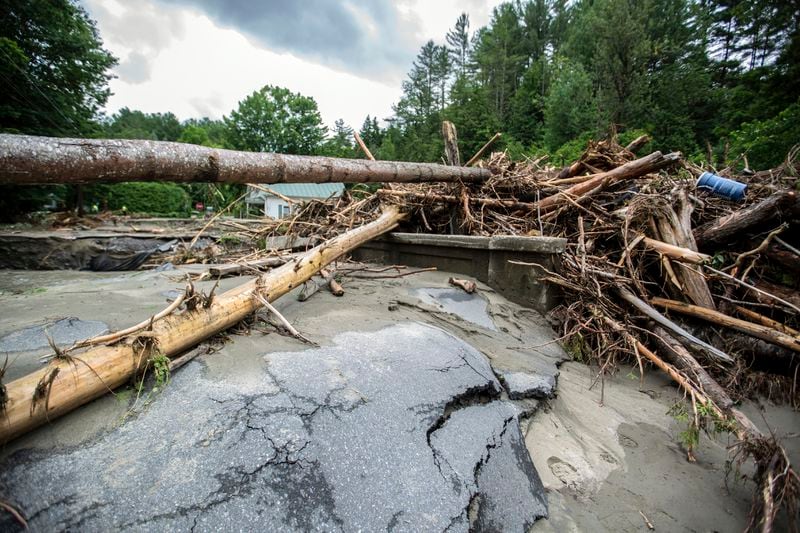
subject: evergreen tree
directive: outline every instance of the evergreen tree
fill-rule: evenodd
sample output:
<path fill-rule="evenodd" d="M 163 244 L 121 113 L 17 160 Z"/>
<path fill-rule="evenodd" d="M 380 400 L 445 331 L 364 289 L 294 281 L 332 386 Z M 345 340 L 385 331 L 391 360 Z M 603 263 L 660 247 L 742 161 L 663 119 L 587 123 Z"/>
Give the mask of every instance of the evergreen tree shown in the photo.
<path fill-rule="evenodd" d="M 332 135 L 323 143 L 321 150 L 321 154 L 327 156 L 345 158 L 353 158 L 356 156 L 353 138 L 353 129 L 345 124 L 343 119 L 337 119 L 334 126 L 331 130 Z"/>
<path fill-rule="evenodd" d="M 557 63 L 553 82 L 545 103 L 544 116 L 544 141 L 547 148 L 554 151 L 563 144 L 580 136 L 585 133 L 595 131 L 597 120 L 592 91 L 592 83 L 589 75 L 579 63 L 561 59 Z"/>
<path fill-rule="evenodd" d="M 458 77 L 466 77 L 469 63 L 470 42 L 469 31 L 470 22 L 469 17 L 466 13 L 462 13 L 456 21 L 454 28 L 448 31 L 446 35 L 446 40 L 448 47 L 448 51 L 452 59 L 454 71 Z"/>
<path fill-rule="evenodd" d="M 377 117 L 370 118 L 368 114 L 359 132 L 359 134 L 362 140 L 374 155 L 376 150 L 381 146 L 383 140 L 384 134 L 378 123 Z"/>
<path fill-rule="evenodd" d="M 488 88 L 489 103 L 499 123 L 506 124 L 509 113 L 510 102 L 521 78 L 527 58 L 522 52 L 523 34 L 519 14 L 514 3 L 506 3 L 494 8 L 491 26 L 477 33 L 474 49 L 474 59 L 480 71 L 479 79 Z"/>

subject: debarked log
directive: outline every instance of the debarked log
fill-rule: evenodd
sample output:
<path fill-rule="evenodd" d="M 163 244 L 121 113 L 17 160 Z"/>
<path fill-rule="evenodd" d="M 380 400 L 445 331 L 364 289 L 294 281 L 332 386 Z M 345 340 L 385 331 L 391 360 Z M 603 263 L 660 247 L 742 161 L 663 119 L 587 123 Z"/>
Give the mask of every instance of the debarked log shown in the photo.
<path fill-rule="evenodd" d="M 105 182 L 147 181 L 251 183 L 358 183 L 451 181 L 478 182 L 488 179 L 490 173 L 488 169 L 444 166 L 438 164 L 382 161 L 235 151 L 174 142 L 131 140 L 57 138 L 7 134 L 0 134 L 0 184 L 24 185 L 62 183 L 82 184 Z"/>
<path fill-rule="evenodd" d="M 303 256 L 250 281 L 232 289 L 180 314 L 172 314 L 154 322 L 148 331 L 135 333 L 111 346 L 95 346 L 82 353 L 63 354 L 52 359 L 47 367 L 6 384 L 7 402 L 0 416 L 0 443 L 5 443 L 122 385 L 138 374 L 157 356 L 176 357 L 209 337 L 234 325 L 263 306 L 262 300 L 272 302 L 309 279 L 323 267 L 366 242 L 395 228 L 404 216 L 398 208 L 391 206 L 373 222 L 347 232 L 310 250 Z"/>
<path fill-rule="evenodd" d="M 800 352 L 800 339 L 768 326 L 754 323 L 728 316 L 720 312 L 681 302 L 658 297 L 654 297 L 649 300 L 654 305 L 672 311 L 704 320 L 713 324 L 728 327 L 796 352 Z"/>

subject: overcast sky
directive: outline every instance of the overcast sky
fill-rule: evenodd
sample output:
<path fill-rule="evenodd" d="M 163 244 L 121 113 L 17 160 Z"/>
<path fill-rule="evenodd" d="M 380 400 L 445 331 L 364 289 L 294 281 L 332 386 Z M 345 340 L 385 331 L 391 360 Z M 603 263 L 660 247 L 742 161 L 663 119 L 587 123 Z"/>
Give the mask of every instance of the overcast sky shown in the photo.
<path fill-rule="evenodd" d="M 113 93 L 106 110 L 109 114 L 125 106 L 147 112 L 173 112 L 181 119 L 206 116 L 217 119 L 230 112 L 242 98 L 265 85 L 280 85 L 316 99 L 325 123 L 331 126 L 338 117 L 357 129 L 367 114 L 381 118 L 391 116 L 391 106 L 400 96 L 400 85 L 420 47 L 430 38 L 443 44 L 445 34 L 463 10 L 470 15 L 472 31 L 487 23 L 496 0 L 138 0 L 82 0 L 91 17 L 96 21 L 105 46 L 120 60 L 110 85 Z"/>

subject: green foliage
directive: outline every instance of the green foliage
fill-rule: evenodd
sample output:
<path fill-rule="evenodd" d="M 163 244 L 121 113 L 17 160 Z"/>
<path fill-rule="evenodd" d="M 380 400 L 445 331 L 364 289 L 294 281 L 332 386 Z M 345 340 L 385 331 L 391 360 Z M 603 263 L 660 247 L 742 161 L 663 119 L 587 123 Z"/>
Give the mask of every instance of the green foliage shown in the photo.
<path fill-rule="evenodd" d="M 751 168 L 758 170 L 773 168 L 781 163 L 792 146 L 800 141 L 800 101 L 782 111 L 775 117 L 765 120 L 744 123 L 741 128 L 731 133 L 730 138 L 730 153 L 733 158 L 743 153 L 747 155 Z"/>
<path fill-rule="evenodd" d="M 559 165 L 566 165 L 578 160 L 586 149 L 590 140 L 594 138 L 594 133 L 587 132 L 574 139 L 567 142 L 560 146 L 552 155 L 550 159 L 552 163 Z"/>
<path fill-rule="evenodd" d="M 337 119 L 331 131 L 332 135 L 324 141 L 319 151 L 321 155 L 344 158 L 354 158 L 356 155 L 356 149 L 354 145 L 353 134 L 353 129 L 346 125 L 342 119 Z"/>
<path fill-rule="evenodd" d="M 117 61 L 103 46 L 94 23 L 77 2 L 68 0 L 0 0 L 0 78 L 2 85 L 0 92 L 0 132 L 55 136 L 94 136 L 97 131 L 96 118 L 110 95 L 107 84 L 111 76 L 110 71 Z M 40 209 L 52 201 L 62 205 L 69 191 L 63 186 L 30 187 L 2 186 L 0 190 L 0 221 L 12 221 L 26 213 Z"/>
<path fill-rule="evenodd" d="M 385 134 L 378 123 L 377 117 L 371 117 L 367 115 L 359 133 L 362 140 L 374 156 L 374 154 L 382 144 Z M 366 158 L 366 155 L 357 150 L 357 157 L 362 158 Z"/>
<path fill-rule="evenodd" d="M 4 84 L 0 95 L 0 130 L 41 135 L 62 136 L 91 135 L 95 130 L 94 121 L 110 94 L 107 84 L 111 76 L 109 71 L 116 63 L 116 59 L 103 48 L 95 24 L 77 2 L 66 0 L 1 0 L 0 5 L 0 78 Z"/>
<path fill-rule="evenodd" d="M 145 113 L 125 107 L 114 114 L 105 124 L 103 130 L 103 135 L 110 138 L 170 141 L 177 141 L 182 134 L 183 127 L 173 113 Z"/>
<path fill-rule="evenodd" d="M 564 348 L 570 355 L 573 360 L 580 362 L 586 362 L 591 351 L 591 348 L 587 347 L 584 336 L 580 332 L 573 334 L 565 341 Z"/>
<path fill-rule="evenodd" d="M 186 216 L 190 211 L 189 196 L 185 190 L 177 184 L 158 182 L 126 182 L 110 185 L 99 185 L 89 188 L 86 193 L 89 201 L 112 210 L 124 210 L 130 213 L 139 213 L 162 216 Z"/>
<path fill-rule="evenodd" d="M 736 420 L 721 417 L 718 411 L 711 405 L 700 402 L 695 403 L 696 414 L 689 411 L 687 401 L 676 402 L 669 410 L 668 414 L 681 424 L 686 424 L 686 428 L 678 433 L 678 438 L 690 454 L 699 444 L 701 430 L 713 438 L 722 433 L 734 433 L 736 429 Z"/>
<path fill-rule="evenodd" d="M 592 85 L 589 76 L 580 64 L 572 63 L 567 60 L 556 63 L 556 71 L 550 92 L 546 99 L 544 114 L 545 121 L 544 132 L 544 141 L 547 148 L 554 149 L 583 134 L 593 131 L 596 123 L 596 112 L 592 102 Z"/>
<path fill-rule="evenodd" d="M 169 358 L 165 355 L 159 352 L 150 359 L 153 369 L 153 374 L 155 381 L 154 389 L 158 390 L 163 389 L 168 384 L 170 380 Z"/>
<path fill-rule="evenodd" d="M 284 88 L 268 85 L 246 97 L 230 115 L 225 121 L 229 131 L 229 140 L 233 148 L 242 150 L 294 154 L 313 154 L 317 152 L 325 136 L 325 131 L 316 103 L 313 98 L 294 93 Z"/>
<path fill-rule="evenodd" d="M 493 147 L 517 158 L 552 151 L 551 163 L 566 164 L 579 157 L 589 138 L 617 132 L 623 145 L 646 130 L 654 140 L 646 149 L 677 150 L 703 160 L 710 145 L 718 162 L 729 143 L 731 158 L 747 152 L 751 168 L 762 169 L 779 164 L 799 137 L 800 101 L 800 6 L 795 2 L 704 0 L 518 0 L 494 7 L 489 25 L 473 30 L 466 14 L 460 15 L 441 41 L 430 40 L 422 46 L 402 84 L 402 94 L 385 123 L 368 114 L 360 129 L 360 136 L 378 160 L 442 161 L 441 121 L 449 120 L 456 125 L 462 160 L 466 160 L 498 131 L 504 135 Z M 0 76 L 7 90 L 0 92 L 0 130 L 47 135 L 75 135 L 167 140 L 221 148 L 344 157 L 365 157 L 353 144 L 351 128 L 338 120 L 331 132 L 325 130 L 315 100 L 269 84 L 243 99 L 225 120 L 191 119 L 182 123 L 171 113 L 148 113 L 124 108 L 101 122 L 97 111 L 107 102 L 109 71 L 116 61 L 103 47 L 93 23 L 75 0 L 0 0 Z M 99 204 L 157 213 L 184 212 L 187 197 L 173 190 L 160 201 L 144 189 L 131 192 L 127 185 L 88 188 L 87 194 Z M 68 203 L 76 196 L 69 188 L 5 189 L 0 190 L 0 216 L 6 219 L 49 202 Z M 189 198 L 221 209 L 244 191 L 239 185 L 182 184 Z"/>
<path fill-rule="evenodd" d="M 217 148 L 230 148 L 227 138 L 228 132 L 225 122 L 218 120 L 212 120 L 208 118 L 190 119 L 183 123 L 183 130 L 177 140 L 182 142 Z"/>

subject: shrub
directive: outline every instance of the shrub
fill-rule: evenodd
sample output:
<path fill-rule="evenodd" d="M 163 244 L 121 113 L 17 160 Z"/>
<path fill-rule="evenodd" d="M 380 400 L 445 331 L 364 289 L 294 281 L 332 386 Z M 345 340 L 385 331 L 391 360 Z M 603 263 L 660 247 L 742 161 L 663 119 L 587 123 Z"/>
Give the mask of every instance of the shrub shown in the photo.
<path fill-rule="evenodd" d="M 747 154 L 749 164 L 753 170 L 763 170 L 776 167 L 785 159 L 787 154 L 794 144 L 800 142 L 800 102 L 797 102 L 784 110 L 776 116 L 770 119 L 745 123 L 730 135 L 730 144 L 729 157 L 734 158 L 743 153 Z"/>
<path fill-rule="evenodd" d="M 190 210 L 190 198 L 186 191 L 177 184 L 160 182 L 126 182 L 117 184 L 93 187 L 91 201 L 112 210 L 120 210 L 124 207 L 130 213 L 143 213 L 164 216 L 180 216 L 187 215 Z"/>

